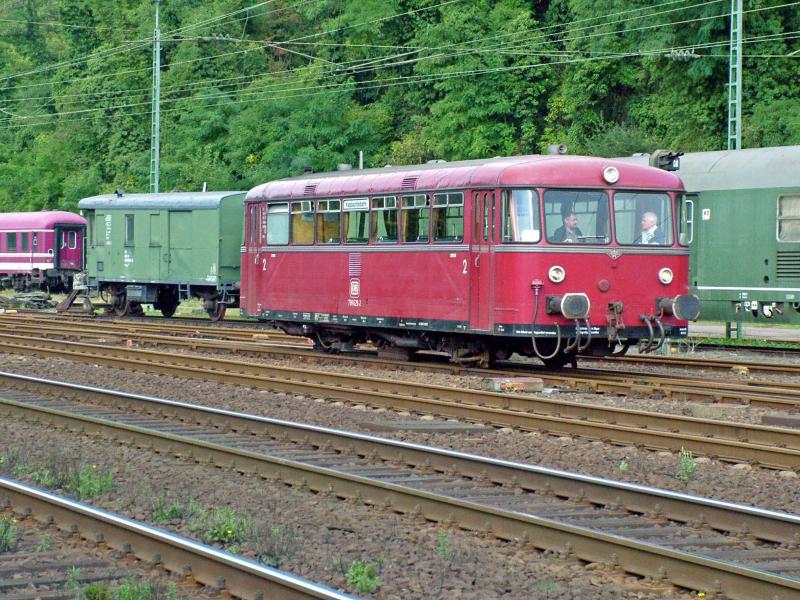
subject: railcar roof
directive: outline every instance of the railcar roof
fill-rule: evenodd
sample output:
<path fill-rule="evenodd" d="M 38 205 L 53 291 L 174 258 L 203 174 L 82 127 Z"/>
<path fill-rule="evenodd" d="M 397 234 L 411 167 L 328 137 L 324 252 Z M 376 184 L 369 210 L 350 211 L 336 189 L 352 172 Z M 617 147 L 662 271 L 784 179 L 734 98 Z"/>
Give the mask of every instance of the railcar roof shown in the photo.
<path fill-rule="evenodd" d="M 759 148 L 726 151 L 690 152 L 680 157 L 680 168 L 676 173 L 683 181 L 688 191 L 735 190 L 742 189 L 800 187 L 800 145 L 790 146 Z M 620 159 L 646 165 L 649 158 L 646 154 Z"/>
<path fill-rule="evenodd" d="M 86 225 L 86 220 L 79 215 L 70 212 L 53 210 L 54 211 L 18 212 L 0 213 L 0 229 L 6 230 L 11 229 L 47 229 L 59 224 L 72 225 Z"/>
<path fill-rule="evenodd" d="M 679 179 L 673 174 L 646 166 L 604 158 L 550 155 L 532 155 L 516 157 L 498 157 L 490 159 L 435 163 L 431 164 L 312 174 L 272 181 L 253 188 L 248 194 L 247 200 L 351 195 L 400 192 L 411 192 L 415 190 L 454 189 L 474 187 L 518 186 L 581 187 L 610 187 L 603 179 L 603 169 L 614 165 L 620 172 L 619 182 L 612 187 L 623 189 L 684 189 Z"/>
<path fill-rule="evenodd" d="M 141 209 L 176 210 L 202 210 L 217 209 L 225 198 L 236 195 L 244 195 L 244 191 L 217 191 L 213 192 L 181 192 L 159 193 L 141 193 L 123 194 L 119 196 L 115 194 L 100 195 L 83 199 L 78 202 L 79 209 L 124 209 L 128 210 Z"/>

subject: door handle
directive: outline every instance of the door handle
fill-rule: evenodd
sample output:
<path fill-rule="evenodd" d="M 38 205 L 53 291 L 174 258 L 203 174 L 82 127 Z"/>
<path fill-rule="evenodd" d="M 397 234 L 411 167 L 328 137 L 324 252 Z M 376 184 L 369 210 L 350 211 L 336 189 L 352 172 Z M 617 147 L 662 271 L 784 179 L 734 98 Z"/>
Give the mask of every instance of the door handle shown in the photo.
<path fill-rule="evenodd" d="M 474 262 L 474 266 L 475 268 L 479 268 L 480 255 L 479 255 L 475 257 Z"/>

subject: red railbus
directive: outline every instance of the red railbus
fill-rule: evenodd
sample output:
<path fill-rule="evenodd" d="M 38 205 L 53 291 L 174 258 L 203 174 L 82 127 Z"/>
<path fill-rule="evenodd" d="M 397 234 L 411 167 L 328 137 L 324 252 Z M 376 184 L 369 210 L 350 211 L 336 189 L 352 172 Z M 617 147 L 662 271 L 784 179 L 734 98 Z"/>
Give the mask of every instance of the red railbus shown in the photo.
<path fill-rule="evenodd" d="M 688 293 L 688 249 L 683 242 L 682 182 L 673 174 L 658 169 L 604 159 L 568 156 L 524 156 L 404 167 L 316 174 L 268 182 L 249 191 L 245 205 L 245 240 L 242 249 L 242 312 L 290 333 L 312 338 L 318 346 L 330 351 L 348 349 L 352 344 L 371 341 L 382 351 L 406 356 L 418 351 L 446 352 L 454 361 L 486 365 L 515 353 L 538 357 L 549 367 L 560 367 L 582 353 L 601 355 L 623 352 L 637 342 L 645 352 L 659 346 L 665 337 L 685 337 L 688 321 L 698 317 L 700 303 Z"/>

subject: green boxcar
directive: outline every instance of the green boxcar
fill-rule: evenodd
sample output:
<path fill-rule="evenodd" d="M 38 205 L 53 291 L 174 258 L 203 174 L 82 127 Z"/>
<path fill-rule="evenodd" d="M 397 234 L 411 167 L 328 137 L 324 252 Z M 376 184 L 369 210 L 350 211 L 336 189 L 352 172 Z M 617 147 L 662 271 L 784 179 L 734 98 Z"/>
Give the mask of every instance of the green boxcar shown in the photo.
<path fill-rule="evenodd" d="M 732 151 L 688 153 L 682 157 L 678 174 L 684 181 L 693 217 L 691 248 L 691 286 L 701 300 L 703 319 L 738 323 L 766 321 L 800 324 L 800 146 L 790 146 Z"/>
<path fill-rule="evenodd" d="M 242 241 L 244 192 L 199 192 L 195 193 L 132 194 L 101 195 L 80 200 L 78 206 L 88 223 L 86 270 L 89 286 L 108 300 L 118 315 L 141 311 L 141 304 L 151 304 L 168 317 L 173 315 L 180 302 L 194 298 L 202 299 L 206 310 L 213 320 L 224 317 L 226 307 L 239 307 L 240 271 L 240 249 Z"/>

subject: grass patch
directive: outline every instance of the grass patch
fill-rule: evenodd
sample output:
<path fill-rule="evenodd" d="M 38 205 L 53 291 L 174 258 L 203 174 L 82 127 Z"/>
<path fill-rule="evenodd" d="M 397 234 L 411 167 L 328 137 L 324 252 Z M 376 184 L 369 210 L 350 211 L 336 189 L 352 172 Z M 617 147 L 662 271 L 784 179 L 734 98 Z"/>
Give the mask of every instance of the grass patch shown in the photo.
<path fill-rule="evenodd" d="M 380 579 L 376 574 L 376 565 L 368 562 L 354 561 L 348 570 L 346 576 L 348 585 L 357 593 L 373 593 L 380 585 Z"/>
<path fill-rule="evenodd" d="M 687 483 L 694 475 L 697 469 L 696 462 L 691 451 L 688 451 L 681 449 L 679 456 L 679 465 L 675 477 L 684 483 Z"/>
<path fill-rule="evenodd" d="M 271 526 L 265 523 L 259 523 L 252 527 L 250 531 L 251 542 L 255 550 L 257 561 L 272 567 L 278 568 L 288 560 L 292 558 L 298 549 L 298 538 L 291 529 L 285 527 Z"/>
<path fill-rule="evenodd" d="M 177 503 L 172 503 L 168 505 L 164 499 L 159 498 L 154 502 L 153 513 L 153 520 L 158 523 L 162 523 L 183 518 L 186 512 L 184 508 Z"/>
<path fill-rule="evenodd" d="M 0 553 L 12 552 L 16 550 L 17 544 L 17 528 L 14 524 L 14 520 L 2 518 L 0 521 Z"/>
<path fill-rule="evenodd" d="M 199 534 L 202 540 L 207 543 L 214 543 L 222 545 L 228 545 L 242 542 L 247 536 L 248 531 L 252 529 L 252 521 L 240 516 L 234 509 L 218 508 L 207 509 L 192 501 L 189 509 L 192 516 L 192 521 L 190 525 L 190 530 Z"/>

